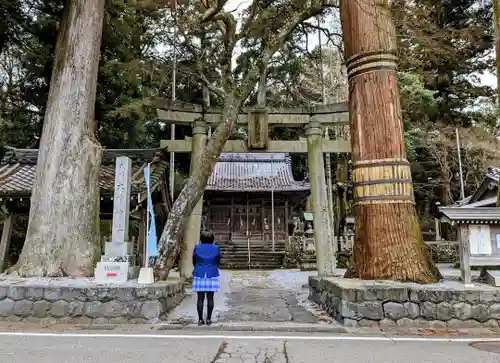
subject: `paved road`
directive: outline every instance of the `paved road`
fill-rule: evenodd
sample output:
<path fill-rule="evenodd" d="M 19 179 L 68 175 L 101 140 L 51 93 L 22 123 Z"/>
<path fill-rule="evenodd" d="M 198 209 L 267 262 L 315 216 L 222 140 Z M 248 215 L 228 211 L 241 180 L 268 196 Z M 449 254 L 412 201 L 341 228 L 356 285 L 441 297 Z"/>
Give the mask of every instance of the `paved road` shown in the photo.
<path fill-rule="evenodd" d="M 292 334 L 271 337 L 257 334 L 218 333 L 201 335 L 185 334 L 129 335 L 106 333 L 89 332 L 66 335 L 51 334 L 47 335 L 26 334 L 22 335 L 9 335 L 9 333 L 0 333 L 0 362 L 19 363 L 135 363 L 139 362 L 156 363 L 327 363 L 338 362 L 361 363 L 391 363 L 395 362 L 408 363 L 496 363 L 500 361 L 500 354 L 483 351 L 471 347 L 468 342 L 457 342 L 415 339 L 411 338 L 405 341 L 395 341 L 388 338 L 370 338 L 326 335 L 296 335 Z M 500 345 L 491 345 L 498 349 Z"/>

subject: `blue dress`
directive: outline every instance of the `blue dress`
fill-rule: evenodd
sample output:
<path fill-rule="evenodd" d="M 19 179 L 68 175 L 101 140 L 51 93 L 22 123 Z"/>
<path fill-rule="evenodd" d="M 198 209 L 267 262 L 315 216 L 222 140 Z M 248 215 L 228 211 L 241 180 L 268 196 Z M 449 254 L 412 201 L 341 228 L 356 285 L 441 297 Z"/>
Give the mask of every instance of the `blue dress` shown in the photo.
<path fill-rule="evenodd" d="M 193 274 L 192 290 L 195 292 L 220 292 L 220 279 L 219 268 L 221 255 L 219 246 L 212 244 L 198 244 L 193 251 L 193 263 L 194 267 Z"/>

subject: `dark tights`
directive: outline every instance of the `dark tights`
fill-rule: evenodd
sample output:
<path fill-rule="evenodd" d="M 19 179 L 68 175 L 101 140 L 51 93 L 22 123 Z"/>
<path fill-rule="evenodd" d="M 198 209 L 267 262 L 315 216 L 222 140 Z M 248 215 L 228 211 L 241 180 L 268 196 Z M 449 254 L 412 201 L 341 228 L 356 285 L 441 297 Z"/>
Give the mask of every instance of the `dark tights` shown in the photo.
<path fill-rule="evenodd" d="M 205 295 L 206 295 L 207 299 L 207 320 L 211 322 L 211 318 L 214 307 L 214 292 L 198 292 L 197 295 L 197 309 L 199 320 L 203 320 L 203 311 Z"/>

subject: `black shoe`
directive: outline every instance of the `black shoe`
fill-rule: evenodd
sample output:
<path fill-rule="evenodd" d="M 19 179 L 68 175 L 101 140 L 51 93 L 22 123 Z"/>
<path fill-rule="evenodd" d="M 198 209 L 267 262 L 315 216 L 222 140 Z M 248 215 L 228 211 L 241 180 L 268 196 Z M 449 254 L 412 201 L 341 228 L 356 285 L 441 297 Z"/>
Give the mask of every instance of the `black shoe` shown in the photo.
<path fill-rule="evenodd" d="M 212 325 L 212 321 L 209 319 L 207 319 L 206 324 L 207 326 L 211 326 Z"/>
<path fill-rule="evenodd" d="M 198 321 L 198 326 L 206 325 L 205 324 L 205 323 L 202 319 Z"/>

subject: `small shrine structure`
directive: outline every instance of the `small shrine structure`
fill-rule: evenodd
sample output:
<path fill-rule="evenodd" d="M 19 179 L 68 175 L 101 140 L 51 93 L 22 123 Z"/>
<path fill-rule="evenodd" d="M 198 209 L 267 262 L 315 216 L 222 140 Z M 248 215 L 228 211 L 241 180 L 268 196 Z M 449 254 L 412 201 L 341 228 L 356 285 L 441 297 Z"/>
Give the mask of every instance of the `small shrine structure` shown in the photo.
<path fill-rule="evenodd" d="M 124 156 L 130 158 L 131 166 L 130 211 L 129 219 L 136 220 L 139 224 L 138 232 L 130 238 L 135 240 L 134 255 L 143 257 L 143 249 L 146 232 L 146 204 L 147 196 L 144 175 L 144 169 L 148 163 L 151 163 L 151 186 L 153 203 L 159 232 L 165 223 L 172 205 L 167 177 L 168 163 L 165 159 L 165 153 L 158 149 L 147 149 L 143 150 L 129 149 L 104 149 L 99 181 L 100 187 L 100 220 L 111 220 L 113 216 L 113 210 L 115 186 L 115 169 L 117 157 Z M 23 149 L 9 148 L 0 165 L 0 206 L 6 215 L 3 225 L 0 243 L 0 271 L 3 271 L 10 244 L 12 229 L 17 216 L 29 214 L 31 192 L 35 179 L 38 150 L 34 149 Z M 137 264 L 142 265 L 141 261 L 136 261 Z M 100 236 L 104 239 L 108 236 Z"/>
<path fill-rule="evenodd" d="M 234 268 L 279 268 L 283 266 L 283 259 L 285 252 L 285 245 L 288 240 L 290 207 L 304 202 L 309 195 L 310 187 L 309 182 L 294 180 L 290 157 L 288 153 L 223 153 L 217 163 L 205 189 L 202 222 L 202 228 L 208 228 L 214 232 L 217 242 L 222 248 L 223 254 L 221 263 L 223 267 Z"/>
<path fill-rule="evenodd" d="M 500 208 L 492 207 L 484 207 L 480 208 L 468 207 L 441 207 L 439 210 L 447 221 L 452 224 L 457 226 L 459 230 L 458 237 L 459 242 L 460 262 L 462 277 L 462 281 L 467 285 L 471 285 L 471 266 L 492 267 L 500 266 Z M 494 275 L 490 276 L 495 280 Z"/>

